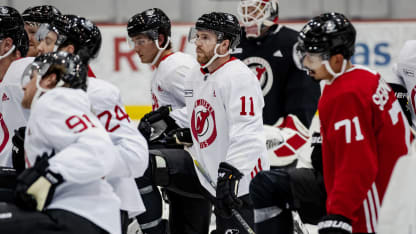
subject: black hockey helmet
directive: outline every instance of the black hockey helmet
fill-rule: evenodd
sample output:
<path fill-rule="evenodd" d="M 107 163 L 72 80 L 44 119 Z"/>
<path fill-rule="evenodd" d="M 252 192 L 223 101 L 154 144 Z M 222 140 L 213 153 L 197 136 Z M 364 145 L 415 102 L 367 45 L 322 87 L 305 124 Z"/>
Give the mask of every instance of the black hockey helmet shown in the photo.
<path fill-rule="evenodd" d="M 55 15 L 61 15 L 61 12 L 56 7 L 49 5 L 42 5 L 40 6 L 36 6 L 27 8 L 22 14 L 23 19 L 25 22 L 32 23 L 51 23 Z"/>
<path fill-rule="evenodd" d="M 230 40 L 230 49 L 234 49 L 240 42 L 241 34 L 241 28 L 238 21 L 237 17 L 233 15 L 228 13 L 216 12 L 205 14 L 198 18 L 195 26 L 196 30 L 209 30 L 217 32 L 217 38 L 219 42 L 226 39 Z"/>
<path fill-rule="evenodd" d="M 354 52 L 356 36 L 356 31 L 354 27 L 348 19 L 342 14 L 333 12 L 331 13 L 325 13 L 310 20 L 301 30 L 298 37 L 298 50 L 310 53 L 321 53 L 330 56 L 337 54 L 342 54 L 345 59 L 350 59 Z"/>
<path fill-rule="evenodd" d="M 97 26 L 91 21 L 83 17 L 78 16 L 74 15 L 59 15 L 61 16 L 56 16 L 52 23 L 57 30 L 59 34 L 57 44 L 59 48 L 64 47 L 70 44 L 73 44 L 75 48 L 75 54 L 78 54 L 84 62 L 92 58 L 98 57 L 97 56 L 101 46 L 102 40 L 101 32 Z"/>
<path fill-rule="evenodd" d="M 170 20 L 166 14 L 162 10 L 158 8 L 151 8 L 135 15 L 131 17 L 128 21 L 127 28 L 128 36 L 133 37 L 137 35 L 142 33 L 146 33 L 152 40 L 157 40 L 159 34 L 163 34 L 167 37 L 171 37 L 171 24 Z"/>
<path fill-rule="evenodd" d="M 62 51 L 57 52 L 47 53 L 39 56 L 35 58 L 34 62 L 30 65 L 25 73 L 29 75 L 36 69 L 38 73 L 38 77 L 43 77 L 53 73 L 57 74 L 57 86 L 67 85 L 71 88 L 78 89 L 78 88 L 86 90 L 87 86 L 87 67 L 82 63 L 81 58 L 77 55 Z"/>
<path fill-rule="evenodd" d="M 26 56 L 29 46 L 28 37 L 26 32 L 24 29 L 24 25 L 23 20 L 19 12 L 15 9 L 11 7 L 5 6 L 0 6 L 0 40 L 8 37 L 12 38 L 14 44 L 16 49 L 20 51 L 22 57 Z"/>

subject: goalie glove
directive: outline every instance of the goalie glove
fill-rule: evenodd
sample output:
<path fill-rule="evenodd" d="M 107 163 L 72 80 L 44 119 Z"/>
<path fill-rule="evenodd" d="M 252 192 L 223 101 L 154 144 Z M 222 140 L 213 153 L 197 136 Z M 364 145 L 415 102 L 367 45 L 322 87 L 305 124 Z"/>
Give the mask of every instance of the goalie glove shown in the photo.
<path fill-rule="evenodd" d="M 16 204 L 23 209 L 43 211 L 43 210 L 51 201 L 53 197 L 56 187 L 64 181 L 61 175 L 48 170 L 49 164 L 48 159 L 54 155 L 53 151 L 50 156 L 45 152 L 41 156 L 37 156 L 36 162 L 32 167 L 25 170 L 17 177 L 17 182 L 15 194 L 16 196 Z"/>
<path fill-rule="evenodd" d="M 231 209 L 240 208 L 242 205 L 242 201 L 238 197 L 238 190 L 239 182 L 243 175 L 240 171 L 231 165 L 225 162 L 221 162 L 219 166 L 218 173 L 217 185 L 216 190 L 216 200 L 215 213 L 223 217 L 228 218 L 232 216 Z"/>
<path fill-rule="evenodd" d="M 319 221 L 318 225 L 318 230 L 319 234 L 351 234 L 352 230 L 351 221 L 347 218 L 341 215 L 337 215 L 332 214 L 325 216 Z"/>
<path fill-rule="evenodd" d="M 16 171 L 16 174 L 20 174 L 25 168 L 25 164 L 24 145 L 25 133 L 26 127 L 21 127 L 17 130 L 15 130 L 14 135 L 12 138 L 13 147 L 12 154 L 12 161 L 13 167 Z"/>

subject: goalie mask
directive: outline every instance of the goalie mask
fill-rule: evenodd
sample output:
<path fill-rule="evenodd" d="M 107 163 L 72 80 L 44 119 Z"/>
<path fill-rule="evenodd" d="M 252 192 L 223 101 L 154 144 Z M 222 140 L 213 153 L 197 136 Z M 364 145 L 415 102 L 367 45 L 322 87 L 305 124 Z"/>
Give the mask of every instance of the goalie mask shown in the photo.
<path fill-rule="evenodd" d="M 278 19 L 278 0 L 240 0 L 238 8 L 238 13 L 239 17 L 245 28 L 246 36 L 248 38 L 258 38 L 261 34 L 263 29 L 277 23 Z"/>
<path fill-rule="evenodd" d="M 57 52 L 49 53 L 36 57 L 33 63 L 29 64 L 22 75 L 21 82 L 22 87 L 24 87 L 35 77 L 37 78 L 36 83 L 37 90 L 32 102 L 32 106 L 41 95 L 49 90 L 40 86 L 40 83 L 42 79 L 51 74 L 56 74 L 56 87 L 60 87 L 64 86 L 70 88 L 87 90 L 87 67 L 82 62 L 79 56 L 62 51 Z"/>
<path fill-rule="evenodd" d="M 298 42 L 296 46 L 296 54 L 301 64 L 307 63 L 308 65 L 307 69 L 315 69 L 322 64 L 324 64 L 327 70 L 333 77 L 337 77 L 345 72 L 347 61 L 351 58 L 354 53 L 356 34 L 355 28 L 343 14 L 331 12 L 333 13 L 325 13 L 310 20 L 301 30 L 298 37 Z M 343 54 L 344 60 L 340 73 L 335 73 L 330 66 L 328 61 L 330 57 L 337 54 Z"/>
<path fill-rule="evenodd" d="M 238 19 L 233 15 L 228 13 L 216 12 L 211 13 L 202 15 L 197 21 L 195 27 L 191 28 L 188 36 L 188 40 L 190 43 L 194 43 L 198 40 L 202 40 L 198 36 L 197 31 L 208 31 L 213 32 L 216 36 L 216 45 L 214 49 L 214 55 L 207 63 L 202 66 L 202 68 L 208 67 L 216 58 L 220 57 L 224 57 L 230 54 L 233 49 L 240 43 L 241 33 L 241 28 L 239 24 Z M 216 52 L 220 44 L 223 40 L 229 40 L 230 42 L 229 50 L 224 54 L 221 55 Z"/>
<path fill-rule="evenodd" d="M 127 31 L 128 35 L 127 40 L 131 48 L 133 48 L 137 45 L 141 45 L 140 40 L 135 40 L 132 38 L 140 34 L 146 35 L 148 37 L 154 42 L 158 50 L 159 50 L 157 54 L 153 59 L 151 65 L 153 65 L 157 62 L 163 51 L 167 49 L 170 44 L 171 30 L 171 24 L 170 20 L 166 14 L 161 10 L 157 8 L 151 8 L 135 15 L 130 18 L 127 25 Z M 165 37 L 165 41 L 161 48 L 159 45 L 159 41 L 158 40 L 159 34 L 163 34 Z"/>
<path fill-rule="evenodd" d="M 13 41 L 13 46 L 9 51 L 2 55 L 0 55 L 0 60 L 8 56 L 17 49 L 21 52 L 21 57 L 25 57 L 29 47 L 29 43 L 27 34 L 24 28 L 23 20 L 21 16 L 17 10 L 11 7 L 5 6 L 0 6 L 0 42 L 7 38 L 11 38 Z"/>

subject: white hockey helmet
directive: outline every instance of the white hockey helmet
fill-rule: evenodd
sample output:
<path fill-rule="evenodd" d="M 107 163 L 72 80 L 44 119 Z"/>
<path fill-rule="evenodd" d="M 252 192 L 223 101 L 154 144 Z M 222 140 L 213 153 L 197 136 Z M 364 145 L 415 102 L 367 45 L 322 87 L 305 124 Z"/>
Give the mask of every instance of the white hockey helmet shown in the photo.
<path fill-rule="evenodd" d="M 277 23 L 278 19 L 278 0 L 240 0 L 238 8 L 238 14 L 241 21 L 245 28 L 246 32 L 246 37 L 260 37 L 262 28 L 270 26 Z"/>

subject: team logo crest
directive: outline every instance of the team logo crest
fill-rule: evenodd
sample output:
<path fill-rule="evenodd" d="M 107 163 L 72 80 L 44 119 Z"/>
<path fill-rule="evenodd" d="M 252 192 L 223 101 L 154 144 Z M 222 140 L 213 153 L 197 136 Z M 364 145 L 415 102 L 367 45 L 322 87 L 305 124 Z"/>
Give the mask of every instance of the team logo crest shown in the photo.
<path fill-rule="evenodd" d="M 215 112 L 211 105 L 207 101 L 203 99 L 199 99 L 195 102 L 191 119 L 191 130 L 194 137 L 199 144 L 201 149 L 205 148 L 212 144 L 215 140 L 217 136 L 215 117 Z"/>
<path fill-rule="evenodd" d="M 260 57 L 249 57 L 243 60 L 243 62 L 253 71 L 260 83 L 262 90 L 263 96 L 266 96 L 271 89 L 271 88 L 273 84 L 273 73 L 270 65 L 268 61 Z"/>

